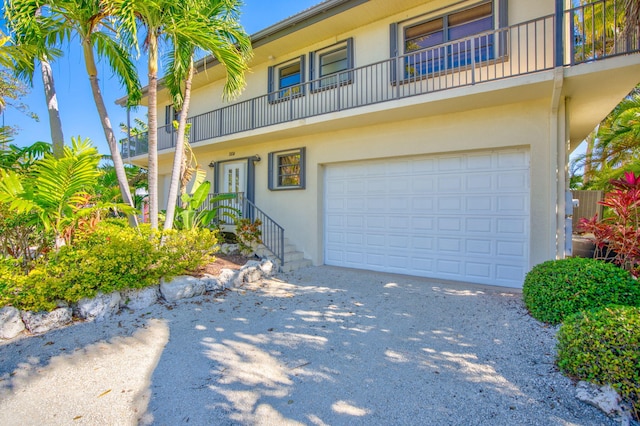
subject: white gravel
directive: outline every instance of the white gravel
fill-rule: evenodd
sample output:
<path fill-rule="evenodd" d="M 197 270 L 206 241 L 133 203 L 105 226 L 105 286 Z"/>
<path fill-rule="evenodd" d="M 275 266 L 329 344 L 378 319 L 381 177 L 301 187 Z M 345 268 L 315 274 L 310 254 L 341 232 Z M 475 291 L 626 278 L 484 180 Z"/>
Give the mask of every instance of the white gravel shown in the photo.
<path fill-rule="evenodd" d="M 520 294 L 510 290 L 330 267 L 313 267 L 216 295 L 207 295 L 174 304 L 160 304 L 134 312 L 125 311 L 101 323 L 81 323 L 40 336 L 25 337 L 0 344 L 0 425 L 97 425 L 154 424 L 161 425 L 279 425 L 284 424 L 343 425 L 615 425 L 614 421 L 574 398 L 574 385 L 559 373 L 554 364 L 555 329 L 532 320 L 523 307 Z"/>

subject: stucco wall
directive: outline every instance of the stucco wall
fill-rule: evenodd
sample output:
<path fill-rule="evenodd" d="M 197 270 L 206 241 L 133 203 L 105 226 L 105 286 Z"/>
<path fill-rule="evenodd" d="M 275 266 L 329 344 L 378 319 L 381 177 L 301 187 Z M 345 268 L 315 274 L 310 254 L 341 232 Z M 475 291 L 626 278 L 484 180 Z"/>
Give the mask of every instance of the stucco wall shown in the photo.
<path fill-rule="evenodd" d="M 555 256 L 547 230 L 556 228 L 548 212 L 552 209 L 549 177 L 553 175 L 550 156 L 548 98 L 451 114 L 439 115 L 387 124 L 373 124 L 353 129 L 334 131 L 328 130 L 312 135 L 233 149 L 234 156 L 230 156 L 230 150 L 209 150 L 198 154 L 199 162 L 204 165 L 212 161 L 221 161 L 257 155 L 263 160 L 256 164 L 256 204 L 285 228 L 286 235 L 316 264 L 323 264 L 323 172 L 326 165 L 338 162 L 359 161 L 371 159 L 510 147 L 529 147 L 531 156 L 531 244 L 530 249 L 532 265 Z M 306 190 L 269 191 L 267 186 L 268 172 L 267 160 L 269 152 L 306 146 Z M 208 179 L 213 179 L 212 169 L 208 168 Z"/>

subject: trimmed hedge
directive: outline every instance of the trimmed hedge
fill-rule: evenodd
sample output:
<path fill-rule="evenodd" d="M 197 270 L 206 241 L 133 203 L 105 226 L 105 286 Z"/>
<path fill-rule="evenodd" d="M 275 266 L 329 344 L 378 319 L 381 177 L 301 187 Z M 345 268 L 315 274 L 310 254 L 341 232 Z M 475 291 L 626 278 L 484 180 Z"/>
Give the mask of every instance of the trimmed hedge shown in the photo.
<path fill-rule="evenodd" d="M 581 311 L 612 305 L 640 306 L 640 284 L 632 278 L 630 273 L 612 264 L 593 259 L 577 258 L 567 258 L 567 259 L 548 261 L 535 266 L 526 276 L 523 287 L 523 297 L 525 305 L 533 317 L 541 321 L 553 324 L 560 323 L 566 317 Z"/>
<path fill-rule="evenodd" d="M 632 404 L 637 419 L 640 412 L 640 309 L 635 307 L 621 306 L 612 306 L 602 309 L 583 312 L 567 318 L 558 332 L 558 367 L 568 375 L 600 385 L 610 385 L 624 398 Z"/>

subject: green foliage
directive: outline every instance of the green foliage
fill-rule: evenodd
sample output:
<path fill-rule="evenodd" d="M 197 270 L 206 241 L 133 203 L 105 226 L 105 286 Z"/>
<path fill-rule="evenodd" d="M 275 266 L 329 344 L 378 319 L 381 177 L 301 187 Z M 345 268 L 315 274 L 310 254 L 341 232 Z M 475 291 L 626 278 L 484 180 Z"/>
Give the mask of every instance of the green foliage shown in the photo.
<path fill-rule="evenodd" d="M 164 277 L 169 277 L 181 274 L 187 271 L 192 272 L 197 270 L 200 266 L 214 261 L 214 254 L 219 250 L 218 241 L 218 231 L 204 228 L 196 228 L 184 230 L 167 230 L 163 231 L 162 236 L 164 244 L 159 248 L 160 256 L 160 260 L 159 273 Z"/>
<path fill-rule="evenodd" d="M 19 288 L 22 287 L 25 277 L 21 268 L 20 262 L 16 259 L 4 257 L 0 257 L 0 307 L 7 305 L 12 301 Z"/>
<path fill-rule="evenodd" d="M 181 198 L 183 206 L 176 209 L 177 213 L 174 223 L 175 228 L 184 230 L 208 227 L 221 215 L 234 218 L 238 211 L 236 208 L 219 203 L 237 198 L 237 194 L 218 194 L 207 202 L 212 208 L 205 208 L 210 187 L 210 182 L 205 181 L 191 194 L 183 194 Z"/>
<path fill-rule="evenodd" d="M 526 276 L 523 288 L 523 296 L 525 304 L 533 317 L 541 321 L 556 324 L 562 321 L 567 316 L 581 311 L 615 304 L 619 305 L 640 306 L 640 286 L 628 272 L 612 264 L 593 259 L 575 258 L 549 261 L 536 265 Z"/>
<path fill-rule="evenodd" d="M 568 375 L 600 385 L 610 385 L 624 398 L 631 402 L 637 419 L 640 413 L 640 309 L 633 307 L 611 306 L 606 308 L 579 313 L 566 319 L 558 333 L 558 367 Z"/>
<path fill-rule="evenodd" d="M 261 237 L 262 233 L 261 228 L 262 222 L 258 219 L 252 222 L 249 218 L 238 219 L 236 226 L 236 235 L 239 246 L 240 252 L 246 255 L 250 254 L 255 250 L 255 246 L 262 243 Z"/>
<path fill-rule="evenodd" d="M 4 203 L 13 213 L 34 215 L 34 222 L 39 228 L 55 233 L 57 247 L 64 237 L 69 244 L 70 237 L 78 223 L 78 219 L 84 219 L 91 214 L 98 214 L 103 211 L 116 207 L 112 204 L 90 202 L 89 192 L 95 185 L 99 173 L 97 167 L 101 157 L 88 139 L 72 138 L 72 147 L 65 147 L 63 156 L 58 158 L 48 154 L 33 164 L 29 173 L 19 173 L 13 170 L 0 169 L 0 203 Z M 118 208 L 127 214 L 134 210 L 122 204 Z"/>
<path fill-rule="evenodd" d="M 193 272 L 206 263 L 213 261 L 213 256 L 217 249 L 217 231 L 202 229 L 179 231 L 172 230 L 164 234 L 165 245 L 160 244 L 161 235 L 156 232 L 152 238 L 149 226 L 141 227 L 139 232 L 127 226 L 126 219 L 111 219 L 100 222 L 95 230 L 78 233 L 74 245 L 61 247 L 59 251 L 49 253 L 48 257 L 41 257 L 27 274 L 21 271 L 18 260 L 0 257 L 0 307 L 9 304 L 25 310 L 37 311 L 54 309 L 60 300 L 71 304 L 83 298 L 94 297 L 97 292 L 108 293 L 125 289 L 142 288 L 158 284 L 159 278 Z"/>

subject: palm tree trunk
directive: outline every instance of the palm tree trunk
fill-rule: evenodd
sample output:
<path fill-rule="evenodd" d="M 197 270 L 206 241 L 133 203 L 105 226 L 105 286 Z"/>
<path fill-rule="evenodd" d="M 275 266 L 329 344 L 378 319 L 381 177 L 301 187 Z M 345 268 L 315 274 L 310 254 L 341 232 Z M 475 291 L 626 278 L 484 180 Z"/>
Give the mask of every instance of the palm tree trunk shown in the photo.
<path fill-rule="evenodd" d="M 48 59 L 45 54 L 40 60 L 42 77 L 46 101 L 48 111 L 50 130 L 52 142 L 53 155 L 57 158 L 61 158 L 64 154 L 64 140 L 55 87 L 52 70 Z M 36 18 L 41 15 L 41 10 L 39 7 L 35 13 Z"/>
<path fill-rule="evenodd" d="M 583 176 L 583 185 L 587 185 L 591 179 L 592 175 L 593 163 L 593 151 L 598 128 L 589 134 L 586 139 L 587 145 L 586 149 Z"/>
<path fill-rule="evenodd" d="M 57 158 L 62 158 L 64 151 L 64 140 L 56 93 L 52 71 L 50 64 L 46 58 L 41 58 L 40 63 L 43 82 L 48 112 L 51 136 L 52 140 L 53 155 Z"/>
<path fill-rule="evenodd" d="M 158 230 L 158 169 L 157 140 L 158 136 L 157 119 L 157 88 L 158 50 L 158 36 L 154 29 L 150 31 L 148 43 L 148 113 L 148 175 L 150 224 L 152 230 Z"/>
<path fill-rule="evenodd" d="M 166 217 L 164 227 L 165 230 L 172 229 L 177 202 L 177 197 L 181 179 L 183 164 L 187 116 L 190 103 L 191 85 L 194 72 L 193 67 L 193 59 L 191 59 L 187 76 L 185 83 L 185 92 L 180 117 L 172 171 L 171 180 L 166 210 Z"/>
<path fill-rule="evenodd" d="M 90 82 L 95 103 L 100 119 L 110 150 L 111 156 L 118 181 L 123 201 L 130 206 L 136 208 L 132 197 L 123 162 L 113 130 L 103 98 L 101 93 L 97 76 L 98 75 L 93 49 L 88 39 L 83 42 L 83 47 L 85 63 Z M 130 226 L 138 227 L 138 221 L 136 215 L 132 213 L 129 217 Z"/>

